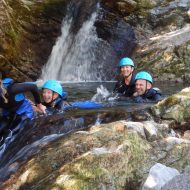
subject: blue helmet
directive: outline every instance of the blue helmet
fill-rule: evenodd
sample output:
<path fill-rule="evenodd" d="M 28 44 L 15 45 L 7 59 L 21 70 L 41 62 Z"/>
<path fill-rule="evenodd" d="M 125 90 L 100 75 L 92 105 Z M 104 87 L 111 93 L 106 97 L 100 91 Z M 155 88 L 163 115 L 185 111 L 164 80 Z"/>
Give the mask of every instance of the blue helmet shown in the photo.
<path fill-rule="evenodd" d="M 134 67 L 134 62 L 132 61 L 133 60 L 127 57 L 125 57 L 121 59 L 119 63 L 119 67 L 126 66 L 130 66 Z"/>
<path fill-rule="evenodd" d="M 14 83 L 14 80 L 11 78 L 4 78 L 2 81 L 4 87 L 7 88 L 10 84 Z"/>
<path fill-rule="evenodd" d="M 52 90 L 52 91 L 58 93 L 62 98 L 64 94 L 66 94 L 63 90 L 62 86 L 61 85 L 58 81 L 54 80 L 48 80 L 43 84 L 42 88 L 44 88 Z"/>
<path fill-rule="evenodd" d="M 135 78 L 135 81 L 139 79 L 143 79 L 150 82 L 151 83 L 153 83 L 153 81 L 152 77 L 149 73 L 145 71 L 142 71 L 138 73 L 137 74 Z"/>

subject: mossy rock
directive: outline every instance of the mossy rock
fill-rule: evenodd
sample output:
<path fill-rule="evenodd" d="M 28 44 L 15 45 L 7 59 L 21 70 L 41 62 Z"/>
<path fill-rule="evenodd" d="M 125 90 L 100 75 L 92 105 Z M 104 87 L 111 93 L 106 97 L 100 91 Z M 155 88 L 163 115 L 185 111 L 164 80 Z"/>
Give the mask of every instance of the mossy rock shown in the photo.
<path fill-rule="evenodd" d="M 188 124 L 190 121 L 189 117 L 190 111 L 189 106 L 190 108 L 190 88 L 186 88 L 180 92 L 165 99 L 161 101 L 151 108 L 153 115 L 165 119 L 172 120 L 176 121 L 179 126 L 184 124 L 184 123 Z"/>

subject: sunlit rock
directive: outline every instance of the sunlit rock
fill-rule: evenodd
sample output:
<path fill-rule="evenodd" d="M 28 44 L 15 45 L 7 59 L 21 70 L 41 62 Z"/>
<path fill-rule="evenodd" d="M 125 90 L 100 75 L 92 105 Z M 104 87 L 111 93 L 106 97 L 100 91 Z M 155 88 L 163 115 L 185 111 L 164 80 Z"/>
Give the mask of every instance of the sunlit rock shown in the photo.
<path fill-rule="evenodd" d="M 181 126 L 185 127 L 187 130 L 190 122 L 189 116 L 190 114 L 190 88 L 185 88 L 180 92 L 165 99 L 159 102 L 159 103 L 152 107 L 152 110 L 153 114 L 163 119 L 172 120 L 173 120 L 177 123 L 176 124 L 174 127 Z"/>
<path fill-rule="evenodd" d="M 150 170 L 149 175 L 145 183 L 144 184 L 142 189 L 145 190 L 161 190 L 162 187 L 169 181 L 173 178 L 178 175 L 180 175 L 179 171 L 173 168 L 167 167 L 165 165 L 158 163 L 157 162 Z"/>
<path fill-rule="evenodd" d="M 186 190 L 190 189 L 190 182 L 189 178 L 190 172 L 190 166 L 188 166 L 184 169 L 186 170 L 182 173 L 184 174 L 178 175 L 172 179 L 165 185 L 162 188 L 162 190 L 172 190 L 177 189 L 175 190 L 179 189 L 182 190 Z"/>

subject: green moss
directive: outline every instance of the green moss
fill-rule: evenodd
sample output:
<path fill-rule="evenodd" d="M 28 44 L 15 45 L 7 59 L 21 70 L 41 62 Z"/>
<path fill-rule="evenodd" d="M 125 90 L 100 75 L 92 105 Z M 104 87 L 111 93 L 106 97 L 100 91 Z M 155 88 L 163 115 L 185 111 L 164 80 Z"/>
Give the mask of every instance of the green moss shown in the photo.
<path fill-rule="evenodd" d="M 139 10 L 140 9 L 150 9 L 154 7 L 154 6 L 151 1 L 152 0 L 137 0 Z"/>
<path fill-rule="evenodd" d="M 131 180 L 136 183 L 138 183 L 142 177 L 140 173 L 144 159 L 146 159 L 145 149 L 148 147 L 143 143 L 141 138 L 138 135 L 130 133 L 132 134 L 128 134 L 127 139 L 129 146 L 124 152 L 123 154 L 114 152 L 101 155 L 89 155 L 77 160 L 73 163 L 69 164 L 69 166 L 66 166 L 66 171 L 69 172 L 69 176 L 73 176 L 64 186 L 67 190 L 71 183 L 75 183 L 75 189 L 99 189 L 98 187 L 101 183 L 104 187 L 108 188 L 111 186 L 118 189 L 123 189 L 127 183 L 131 182 Z"/>
<path fill-rule="evenodd" d="M 163 104 L 164 104 L 165 107 L 170 107 L 179 103 L 180 103 L 180 99 L 178 98 L 174 95 L 175 96 L 171 96 L 166 99 Z M 162 104 L 162 106 L 163 106 L 163 105 Z"/>
<path fill-rule="evenodd" d="M 15 30 L 11 29 L 7 32 L 6 33 L 6 34 L 12 41 L 14 45 L 16 45 L 19 38 L 19 36 L 17 32 Z"/>
<path fill-rule="evenodd" d="M 187 144 L 182 144 L 178 145 L 175 145 L 172 150 L 167 153 L 165 158 L 164 158 L 158 161 L 164 164 L 166 164 L 171 167 L 174 168 L 175 168 L 181 172 L 182 172 L 187 165 L 189 165 L 190 161 L 188 154 L 189 154 L 189 145 Z"/>
<path fill-rule="evenodd" d="M 184 120 L 189 123 L 190 123 L 190 107 L 185 107 L 184 110 Z"/>

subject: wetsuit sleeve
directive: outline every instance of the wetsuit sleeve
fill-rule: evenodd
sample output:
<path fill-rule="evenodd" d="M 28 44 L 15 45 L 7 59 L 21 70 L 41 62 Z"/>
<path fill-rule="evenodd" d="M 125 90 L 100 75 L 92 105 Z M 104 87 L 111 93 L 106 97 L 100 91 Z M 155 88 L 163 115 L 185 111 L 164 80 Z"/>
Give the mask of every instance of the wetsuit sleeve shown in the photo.
<path fill-rule="evenodd" d="M 17 83 L 13 84 L 13 85 L 11 89 L 11 92 L 9 93 L 16 94 L 27 92 L 31 92 L 34 98 L 36 104 L 40 104 L 41 102 L 40 97 L 37 86 L 36 84 L 22 83 Z"/>
<path fill-rule="evenodd" d="M 150 89 L 147 95 L 147 97 L 153 100 L 154 101 L 160 101 L 162 99 L 161 96 L 161 91 L 157 88 L 153 88 L 151 89 Z"/>
<path fill-rule="evenodd" d="M 135 96 L 137 97 L 133 97 L 134 102 L 139 103 L 143 103 L 147 102 L 147 99 L 142 97 L 143 96 Z"/>
<path fill-rule="evenodd" d="M 160 101 L 162 98 L 161 99 L 161 94 L 157 93 L 156 93 L 154 97 L 155 102 L 156 101 Z"/>

